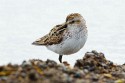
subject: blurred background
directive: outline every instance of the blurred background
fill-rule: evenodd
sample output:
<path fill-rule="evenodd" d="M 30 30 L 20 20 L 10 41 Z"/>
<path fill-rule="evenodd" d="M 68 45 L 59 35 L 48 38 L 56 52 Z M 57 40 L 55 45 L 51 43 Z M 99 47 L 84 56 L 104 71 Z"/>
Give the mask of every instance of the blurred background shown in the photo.
<path fill-rule="evenodd" d="M 76 59 L 79 59 L 83 57 L 85 52 L 93 50 L 97 50 L 98 52 L 102 52 L 104 53 L 106 58 L 109 60 L 113 61 L 114 63 L 121 64 L 125 63 L 125 10 L 125 1 L 123 0 L 116 0 L 118 1 L 110 0 L 0 0 L 0 65 L 6 64 L 10 62 L 14 64 L 18 63 L 19 65 L 23 60 L 36 59 L 43 59 L 41 60 L 51 59 L 57 61 L 59 64 L 58 58 L 58 54 L 53 53 L 53 52 L 46 49 L 46 47 L 39 46 L 39 47 L 31 45 L 32 42 L 46 34 L 57 24 L 63 23 L 64 22 L 67 15 L 71 13 L 77 13 L 75 12 L 82 14 L 86 21 L 88 30 L 88 39 L 84 47 L 78 52 L 69 56 L 65 56 L 63 57 L 63 61 L 67 61 L 71 64 L 73 65 L 75 63 Z"/>

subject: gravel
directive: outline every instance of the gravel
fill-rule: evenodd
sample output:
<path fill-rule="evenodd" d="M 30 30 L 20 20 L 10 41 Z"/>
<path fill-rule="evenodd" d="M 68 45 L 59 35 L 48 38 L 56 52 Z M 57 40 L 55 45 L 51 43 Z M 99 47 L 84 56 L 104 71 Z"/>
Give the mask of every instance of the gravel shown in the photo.
<path fill-rule="evenodd" d="M 117 65 L 113 63 L 113 62 L 106 59 L 103 53 L 98 53 L 98 52 L 94 50 L 91 52 L 87 52 L 82 59 L 78 59 L 72 68 L 68 62 L 63 62 L 62 64 L 58 64 L 58 63 L 54 61 L 49 59 L 45 61 L 39 60 L 40 59 L 35 59 L 27 61 L 23 61 L 22 64 L 18 65 L 14 65 L 10 64 L 2 66 L 0 66 L 0 83 L 125 83 L 125 64 L 121 65 Z"/>

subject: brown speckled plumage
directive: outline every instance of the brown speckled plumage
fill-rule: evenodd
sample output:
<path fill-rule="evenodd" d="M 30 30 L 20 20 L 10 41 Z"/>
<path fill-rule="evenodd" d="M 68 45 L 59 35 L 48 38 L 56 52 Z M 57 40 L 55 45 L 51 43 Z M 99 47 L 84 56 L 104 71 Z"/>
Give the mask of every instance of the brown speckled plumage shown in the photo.
<path fill-rule="evenodd" d="M 66 17 L 66 22 L 69 20 L 71 20 L 77 17 L 83 17 L 78 13 L 73 13 L 69 15 Z"/>
<path fill-rule="evenodd" d="M 61 42 L 63 38 L 62 36 L 64 32 L 66 29 L 67 25 L 65 23 L 63 24 L 57 25 L 52 29 L 51 30 L 49 33 L 49 34 L 46 35 L 39 39 L 34 42 L 33 43 L 33 44 L 40 45 L 48 45 L 57 44 Z"/>

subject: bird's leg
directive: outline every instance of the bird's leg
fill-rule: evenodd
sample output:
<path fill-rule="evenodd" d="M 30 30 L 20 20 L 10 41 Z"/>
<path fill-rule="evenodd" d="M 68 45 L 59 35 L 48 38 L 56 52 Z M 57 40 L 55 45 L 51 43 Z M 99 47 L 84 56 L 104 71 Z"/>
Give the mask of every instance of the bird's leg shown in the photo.
<path fill-rule="evenodd" d="M 62 56 L 64 55 L 59 55 L 59 60 L 61 64 L 62 62 Z"/>

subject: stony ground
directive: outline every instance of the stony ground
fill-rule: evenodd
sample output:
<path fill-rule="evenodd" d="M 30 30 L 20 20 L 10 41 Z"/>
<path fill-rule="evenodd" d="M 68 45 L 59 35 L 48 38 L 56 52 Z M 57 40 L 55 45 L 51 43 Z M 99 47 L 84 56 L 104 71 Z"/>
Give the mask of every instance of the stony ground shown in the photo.
<path fill-rule="evenodd" d="M 20 65 L 15 65 L 9 64 L 4 66 L 0 66 L 0 83 L 125 83 L 125 64 L 121 65 L 117 65 L 110 61 L 106 59 L 103 53 L 99 53 L 95 51 L 91 51 L 93 52 L 87 52 L 82 59 L 77 60 L 73 68 L 69 66 L 71 65 L 66 62 L 61 63 L 63 64 L 57 64 L 55 61 L 51 60 L 48 59 L 47 61 L 37 60 L 33 60 L 25 61 Z"/>

